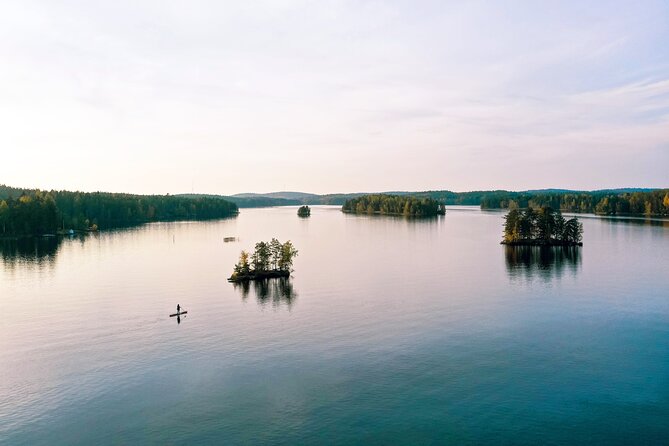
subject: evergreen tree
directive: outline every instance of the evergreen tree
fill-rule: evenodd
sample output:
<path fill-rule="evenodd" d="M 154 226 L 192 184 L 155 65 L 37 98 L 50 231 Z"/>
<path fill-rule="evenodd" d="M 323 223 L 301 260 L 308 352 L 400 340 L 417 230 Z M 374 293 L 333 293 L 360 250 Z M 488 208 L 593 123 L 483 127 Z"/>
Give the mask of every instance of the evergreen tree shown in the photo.
<path fill-rule="evenodd" d="M 264 242 L 258 242 L 255 246 L 255 250 L 252 256 L 252 264 L 254 271 L 259 272 L 263 272 L 269 270 L 270 254 L 270 248 L 268 243 Z"/>
<path fill-rule="evenodd" d="M 269 250 L 270 252 L 272 269 L 278 269 L 278 266 L 281 259 L 282 251 L 282 245 L 276 238 L 272 238 L 269 244 Z"/>

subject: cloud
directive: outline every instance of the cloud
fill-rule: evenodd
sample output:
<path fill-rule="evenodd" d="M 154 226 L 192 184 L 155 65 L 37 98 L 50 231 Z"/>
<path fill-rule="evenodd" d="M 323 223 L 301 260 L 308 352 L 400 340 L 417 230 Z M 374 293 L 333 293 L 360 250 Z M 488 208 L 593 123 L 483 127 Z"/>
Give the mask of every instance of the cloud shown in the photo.
<path fill-rule="evenodd" d="M 361 190 L 447 188 L 453 189 L 566 187 L 593 188 L 619 185 L 666 186 L 666 173 L 657 160 L 665 160 L 669 141 L 669 35 L 667 4 L 661 3 L 599 5 L 579 2 L 534 3 L 528 2 L 388 2 L 309 1 L 255 2 L 115 2 L 111 3 L 7 1 L 0 22 L 0 119 L 5 125 L 0 141 L 5 161 L 0 167 L 2 181 L 21 185 L 176 193 L 188 188 L 196 175 L 202 192 L 222 193 L 287 188 L 321 192 Z M 583 175 L 587 172 L 606 171 L 608 176 Z M 26 157 L 44 162 L 28 166 Z"/>

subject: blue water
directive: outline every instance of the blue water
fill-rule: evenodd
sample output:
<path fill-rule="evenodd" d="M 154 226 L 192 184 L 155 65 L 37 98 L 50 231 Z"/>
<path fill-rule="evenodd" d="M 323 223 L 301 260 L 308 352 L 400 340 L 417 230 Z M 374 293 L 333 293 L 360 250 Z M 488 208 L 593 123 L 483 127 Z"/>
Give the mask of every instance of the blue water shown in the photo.
<path fill-rule="evenodd" d="M 3 244 L 0 265 L 0 299 L 6 316 L 0 321 L 0 443 L 10 445 L 131 444 L 556 444 L 668 444 L 669 427 L 669 222 L 584 218 L 584 247 L 547 250 L 501 247 L 502 213 L 451 207 L 444 218 L 425 220 L 345 215 L 332 207 L 315 207 L 309 219 L 298 219 L 295 208 L 246 209 L 237 218 L 215 222 L 155 224 L 83 238 Z M 244 290 L 225 281 L 240 250 L 274 236 L 292 241 L 300 251 L 291 280 Z M 168 316 L 179 303 L 189 312 L 179 322 Z M 238 242 L 224 243 L 223 237 L 238 237 Z"/>

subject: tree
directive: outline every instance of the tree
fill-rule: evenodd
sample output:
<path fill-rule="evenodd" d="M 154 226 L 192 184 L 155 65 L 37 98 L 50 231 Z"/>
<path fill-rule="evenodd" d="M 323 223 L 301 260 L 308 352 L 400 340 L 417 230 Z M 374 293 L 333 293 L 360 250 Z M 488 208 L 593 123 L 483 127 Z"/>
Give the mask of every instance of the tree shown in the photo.
<path fill-rule="evenodd" d="M 282 271 L 290 271 L 293 264 L 293 257 L 297 256 L 298 252 L 294 247 L 290 241 L 284 242 L 281 247 L 281 255 L 278 267 Z"/>
<path fill-rule="evenodd" d="M 519 224 L 519 235 L 521 239 L 531 239 L 535 238 L 536 228 L 537 215 L 532 208 L 527 208 L 522 214 Z"/>
<path fill-rule="evenodd" d="M 7 219 L 8 221 L 9 213 L 9 207 L 6 201 L 2 200 L 0 200 L 0 226 L 2 229 L 3 234 L 6 233 Z"/>
<path fill-rule="evenodd" d="M 270 251 L 272 269 L 277 270 L 281 257 L 282 249 L 282 245 L 276 238 L 272 238 L 269 244 L 269 253 Z"/>
<path fill-rule="evenodd" d="M 263 272 L 269 270 L 270 255 L 270 251 L 269 244 L 265 242 L 258 242 L 255 246 L 255 250 L 252 256 L 252 264 L 255 271 L 259 272 Z"/>
<path fill-rule="evenodd" d="M 520 238 L 520 224 L 521 216 L 520 212 L 516 209 L 512 209 L 505 217 L 504 234 L 504 240 L 507 242 L 517 242 Z"/>
<path fill-rule="evenodd" d="M 564 233 L 566 221 L 564 217 L 562 216 L 561 212 L 557 211 L 554 216 L 554 225 L 553 230 L 551 235 L 554 239 L 562 241 L 564 240 Z"/>
<path fill-rule="evenodd" d="M 580 243 L 582 239 L 582 235 L 583 231 L 582 224 L 578 222 L 577 218 L 571 218 L 565 222 L 563 240 L 574 243 Z"/>
<path fill-rule="evenodd" d="M 537 238 L 545 241 L 549 241 L 554 231 L 555 222 L 554 219 L 554 214 L 553 210 L 549 207 L 543 207 L 538 211 L 537 224 Z"/>
<path fill-rule="evenodd" d="M 249 259 L 249 255 L 246 251 L 242 250 L 240 254 L 239 260 L 237 264 L 235 265 L 234 269 L 234 273 L 238 275 L 245 275 L 249 274 L 250 270 Z"/>
<path fill-rule="evenodd" d="M 653 215 L 653 209 L 652 202 L 648 201 L 646 201 L 644 205 L 644 213 L 646 216 L 650 216 Z"/>

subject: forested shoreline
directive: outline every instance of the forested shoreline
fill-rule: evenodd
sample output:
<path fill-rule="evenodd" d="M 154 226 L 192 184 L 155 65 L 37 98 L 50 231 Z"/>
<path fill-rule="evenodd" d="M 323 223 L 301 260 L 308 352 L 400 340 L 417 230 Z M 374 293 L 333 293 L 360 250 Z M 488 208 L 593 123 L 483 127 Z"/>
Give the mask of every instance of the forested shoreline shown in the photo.
<path fill-rule="evenodd" d="M 139 195 L 95 192 L 91 193 L 60 191 L 24 191 L 16 197 L 12 196 L 10 188 L 2 187 L 0 191 L 0 237 L 8 237 L 53 234 L 69 230 L 81 231 L 117 228 L 158 221 L 193 220 L 202 220 L 222 218 L 238 215 L 237 205 L 218 198 L 186 198 L 167 195 Z"/>
<path fill-rule="evenodd" d="M 457 192 L 445 191 L 401 192 L 373 194 L 346 194 L 312 195 L 287 199 L 267 197 L 261 195 L 250 197 L 234 197 L 235 203 L 220 195 L 142 195 L 96 192 L 92 193 L 14 188 L 0 184 L 0 237 L 56 233 L 60 230 L 92 230 L 128 226 L 154 221 L 195 220 L 222 218 L 237 214 L 239 207 L 249 207 L 306 204 L 340 204 L 344 212 L 371 214 L 416 216 L 429 216 L 444 212 L 442 205 L 478 205 L 483 209 L 520 209 L 549 207 L 563 212 L 592 213 L 599 215 L 660 217 L 669 217 L 669 189 L 625 189 L 584 192 L 563 190 L 545 190 L 518 192 L 500 190 L 490 191 Z"/>
<path fill-rule="evenodd" d="M 411 196 L 373 194 L 359 197 L 348 200 L 342 205 L 342 211 L 347 213 L 366 214 L 394 215 L 399 216 L 424 217 L 434 216 L 445 213 L 444 205 L 433 199 L 429 198 L 419 198 Z"/>
<path fill-rule="evenodd" d="M 376 195 L 410 196 L 421 199 L 429 198 L 447 205 L 474 205 L 486 209 L 540 208 L 546 206 L 565 212 L 578 213 L 593 213 L 599 215 L 637 216 L 658 217 L 669 216 L 669 189 L 643 190 L 623 189 L 617 190 L 583 191 L 547 190 L 518 192 L 501 190 L 462 192 L 440 191 L 406 192 L 390 192 Z M 352 199 L 358 198 L 366 194 L 333 194 L 315 198 L 311 197 L 301 201 L 307 204 L 343 204 Z"/>
<path fill-rule="evenodd" d="M 549 207 L 563 212 L 582 213 L 594 213 L 600 215 L 632 215 L 655 216 L 669 216 L 669 189 L 661 190 L 614 193 L 610 192 L 552 193 L 535 194 L 527 193 L 510 193 L 503 195 L 484 197 L 481 202 L 481 209 L 493 209 L 536 208 Z"/>
<path fill-rule="evenodd" d="M 365 196 L 383 195 L 387 196 L 414 197 L 418 199 L 428 198 L 447 205 L 474 205 L 486 209 L 540 208 L 546 206 L 565 212 L 578 213 L 591 213 L 602 215 L 660 217 L 669 216 L 669 189 L 637 189 L 631 188 L 588 191 L 577 191 L 556 189 L 525 191 L 520 192 L 501 190 L 458 192 L 443 190 L 407 192 L 403 191 L 376 193 L 358 193 L 299 196 L 283 202 L 275 198 L 256 196 L 254 200 L 268 200 L 269 205 L 344 205 L 349 201 Z M 345 212 L 355 212 L 350 209 Z M 240 203 L 240 207 L 247 207 Z"/>

